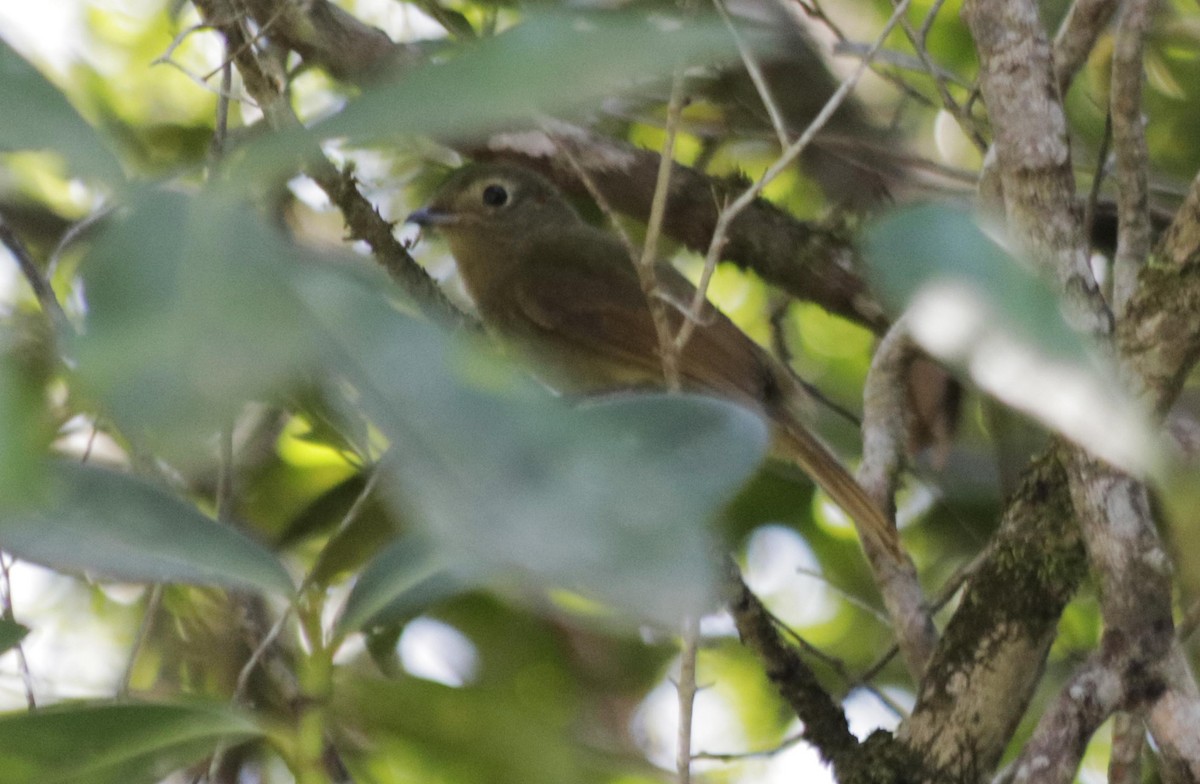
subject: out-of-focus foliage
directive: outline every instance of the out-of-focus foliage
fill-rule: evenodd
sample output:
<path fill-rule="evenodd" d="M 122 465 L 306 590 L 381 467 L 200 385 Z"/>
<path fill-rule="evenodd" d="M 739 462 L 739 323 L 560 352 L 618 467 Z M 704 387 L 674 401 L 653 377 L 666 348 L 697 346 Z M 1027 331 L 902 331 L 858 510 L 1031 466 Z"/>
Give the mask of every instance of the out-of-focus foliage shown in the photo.
<path fill-rule="evenodd" d="M 0 760 L 5 765 L 5 778 L 15 784 L 55 781 L 65 784 L 110 784 L 151 780 L 199 756 L 220 738 L 235 743 L 261 734 L 262 730 L 248 719 L 219 705 L 179 703 L 123 705 L 66 703 L 39 711 L 0 717 Z"/>
<path fill-rule="evenodd" d="M 896 213 L 871 229 L 864 249 L 880 293 L 904 313 L 913 336 L 932 355 L 963 368 L 980 387 L 1134 474 L 1145 474 L 1155 459 L 1149 416 L 1130 395 L 1123 392 L 1116 370 L 1093 356 L 1086 338 L 1069 326 L 1053 289 L 1028 266 L 1018 263 L 976 227 L 969 213 L 937 206 L 926 206 Z"/>
<path fill-rule="evenodd" d="M 542 114 L 564 113 L 617 140 L 660 146 L 669 77 L 680 68 L 700 93 L 684 110 L 676 158 L 720 176 L 760 175 L 779 152 L 754 88 L 712 78 L 716 65 L 739 69 L 740 53 L 717 16 L 680 21 L 677 10 L 644 2 L 621 14 L 490 2 L 341 4 L 396 38 L 421 38 L 430 62 L 383 86 L 341 85 L 310 70 L 294 73 L 291 96 L 309 132 L 270 134 L 249 100 L 233 100 L 224 158 L 208 160 L 222 52 L 214 32 L 198 30 L 192 6 L 156 0 L 121 5 L 75 0 L 61 51 L 42 52 L 42 36 L 0 25 L 0 179 L 0 219 L 22 236 L 62 301 L 74 332 L 52 338 L 33 296 L 0 255 L 0 533 L 5 618 L 0 623 L 0 781 L 141 782 L 206 771 L 216 749 L 226 772 L 242 766 L 262 781 L 319 780 L 334 757 L 360 782 L 636 782 L 661 780 L 674 740 L 673 716 L 659 697 L 675 673 L 677 619 L 716 608 L 722 553 L 733 552 L 772 611 L 830 658 L 814 666 L 833 695 L 861 694 L 855 678 L 884 658 L 893 640 L 851 526 L 799 473 L 762 460 L 766 431 L 756 415 L 724 403 L 681 396 L 632 395 L 583 405 L 555 397 L 474 337 L 439 333 L 359 247 L 345 243 L 341 217 L 299 176 L 303 153 L 318 139 L 394 221 L 421 203 L 436 172 L 459 157 L 440 142 L 536 126 Z M 1001 269 L 1009 260 L 960 213 L 936 209 L 875 224 L 872 284 L 902 311 L 927 283 L 966 275 L 987 328 L 1049 351 L 1055 361 L 1093 368 L 1045 287 Z M 951 169 L 977 165 L 983 112 L 968 105 L 976 62 L 954 2 L 943 5 L 925 44 L 963 108 L 963 131 L 942 111 L 937 82 L 921 70 L 902 31 L 887 39 L 893 56 L 861 88 L 860 120 L 882 131 L 869 151 L 839 151 L 838 162 L 876 160 L 881 148 L 937 162 L 937 192 L 965 190 Z M 972 397 L 944 468 L 922 457 L 899 499 L 906 540 L 930 586 L 940 586 L 981 548 L 1001 506 L 995 423 Z M 763 281 L 732 268 L 719 270 L 710 295 L 759 342 L 784 342 L 798 371 L 857 414 L 874 334 L 807 304 L 783 307 Z M 719 613 L 705 617 L 697 751 L 720 753 L 773 748 L 794 731 L 792 717 Z M 1151 43 L 1151 156 L 1166 174 L 1187 178 L 1196 165 L 1195 14 L 1166 20 Z M 101 626 L 136 657 L 86 697 L 121 699 L 25 712 L 16 645 L 29 652 L 35 694 L 75 695 L 55 653 L 63 626 Z M 1081 148 L 1099 148 L 1108 64 L 1098 55 L 1068 99 Z M 799 216 L 825 218 L 842 202 L 799 167 L 772 183 L 766 196 Z M 826 0 L 846 53 L 873 37 L 893 4 L 880 0 Z M 1090 595 L 1067 609 L 1050 667 L 1052 678 L 1095 641 L 1099 621 Z M 779 756 L 708 763 L 719 781 L 810 780 Z M 28 615 L 27 567 L 16 556 L 61 572 L 54 611 Z M 818 429 L 846 455 L 859 448 L 856 425 L 822 407 Z M 902 704 L 912 698 L 900 664 L 887 659 L 874 681 Z M 456 294 L 442 244 L 432 238 L 414 252 Z M 951 358 L 980 385 L 978 345 Z M 777 45 L 747 37 L 755 57 L 776 57 Z M 916 2 L 909 17 L 919 29 L 933 2 Z M 859 718 L 874 727 L 898 718 L 883 710 Z M 161 585 L 133 592 L 113 580 Z M 131 625 L 130 601 L 147 619 Z"/>

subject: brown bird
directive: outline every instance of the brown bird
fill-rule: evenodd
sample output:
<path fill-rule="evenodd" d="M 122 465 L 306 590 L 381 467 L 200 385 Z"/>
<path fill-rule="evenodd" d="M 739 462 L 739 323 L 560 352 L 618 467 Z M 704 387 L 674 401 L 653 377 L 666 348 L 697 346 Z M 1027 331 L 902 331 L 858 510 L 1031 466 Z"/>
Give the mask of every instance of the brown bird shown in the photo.
<path fill-rule="evenodd" d="M 427 206 L 409 215 L 406 222 L 437 228 L 446 238 L 463 280 L 487 328 L 526 360 L 547 383 L 563 392 L 588 393 L 667 386 L 652 313 L 627 248 L 616 237 L 583 221 L 552 184 L 532 171 L 504 164 L 477 164 L 461 168 L 440 187 Z M 796 377 L 712 306 L 678 357 L 679 385 L 685 390 L 729 399 L 759 411 L 773 422 L 773 451 L 792 460 L 859 524 L 859 531 L 896 556 L 900 551 L 896 529 L 839 461 L 804 423 L 811 415 L 811 397 Z M 695 290 L 678 271 L 661 264 L 656 277 L 667 308 L 672 329 L 677 333 Z"/>

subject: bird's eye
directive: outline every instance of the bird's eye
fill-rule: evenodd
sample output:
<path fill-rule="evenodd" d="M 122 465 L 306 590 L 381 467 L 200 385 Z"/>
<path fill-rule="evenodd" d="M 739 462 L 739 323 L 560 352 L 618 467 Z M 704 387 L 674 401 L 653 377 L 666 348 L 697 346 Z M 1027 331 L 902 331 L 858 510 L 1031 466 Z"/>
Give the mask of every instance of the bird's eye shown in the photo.
<path fill-rule="evenodd" d="M 496 184 L 486 186 L 482 193 L 482 199 L 485 204 L 492 207 L 500 207 L 507 203 L 509 196 L 508 192 L 503 186 Z"/>

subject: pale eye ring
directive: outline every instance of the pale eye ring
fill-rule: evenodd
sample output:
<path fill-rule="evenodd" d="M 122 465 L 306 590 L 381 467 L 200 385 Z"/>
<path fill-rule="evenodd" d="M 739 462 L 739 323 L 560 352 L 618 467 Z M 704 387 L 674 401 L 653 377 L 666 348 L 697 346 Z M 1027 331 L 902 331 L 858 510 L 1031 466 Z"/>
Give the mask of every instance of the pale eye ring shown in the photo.
<path fill-rule="evenodd" d="M 491 184 L 484 188 L 482 195 L 482 201 L 487 205 L 493 207 L 500 207 L 506 204 L 509 198 L 508 191 L 502 186 L 498 184 Z"/>

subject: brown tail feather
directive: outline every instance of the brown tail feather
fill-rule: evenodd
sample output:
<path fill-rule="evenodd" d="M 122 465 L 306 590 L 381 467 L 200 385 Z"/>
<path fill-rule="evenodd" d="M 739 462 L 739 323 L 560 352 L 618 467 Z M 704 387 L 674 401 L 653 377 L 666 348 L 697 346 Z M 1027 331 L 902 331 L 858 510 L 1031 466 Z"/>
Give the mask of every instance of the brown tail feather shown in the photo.
<path fill-rule="evenodd" d="M 775 451 L 794 462 L 852 518 L 861 537 L 870 539 L 897 559 L 905 559 L 898 533 L 893 523 L 866 494 L 862 487 L 842 464 L 817 437 L 795 421 L 776 421 Z"/>

